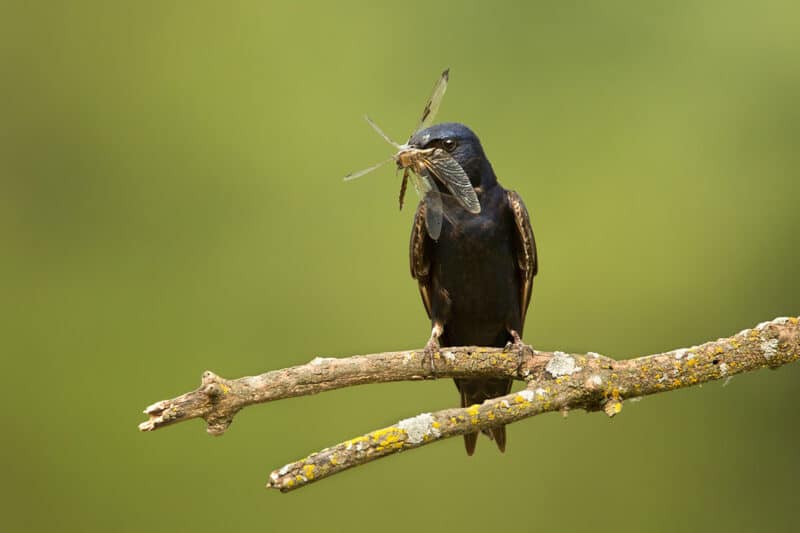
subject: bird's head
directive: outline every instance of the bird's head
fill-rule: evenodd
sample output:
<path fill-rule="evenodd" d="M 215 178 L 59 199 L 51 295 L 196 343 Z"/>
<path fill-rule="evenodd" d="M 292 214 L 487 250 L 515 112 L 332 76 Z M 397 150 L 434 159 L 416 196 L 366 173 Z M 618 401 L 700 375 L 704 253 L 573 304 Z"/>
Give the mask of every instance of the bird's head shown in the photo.
<path fill-rule="evenodd" d="M 475 133 L 465 125 L 458 123 L 441 123 L 415 132 L 409 140 L 407 144 L 412 147 L 423 149 L 438 147 L 447 151 L 459 164 L 469 177 L 473 187 L 480 187 L 487 189 L 497 182 L 492 167 L 485 155 L 479 139 Z"/>

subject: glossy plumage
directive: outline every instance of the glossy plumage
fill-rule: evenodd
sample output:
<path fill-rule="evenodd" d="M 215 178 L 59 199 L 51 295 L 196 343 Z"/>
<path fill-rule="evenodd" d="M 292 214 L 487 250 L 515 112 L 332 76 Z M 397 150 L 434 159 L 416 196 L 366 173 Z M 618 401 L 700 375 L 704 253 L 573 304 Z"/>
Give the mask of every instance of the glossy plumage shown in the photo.
<path fill-rule="evenodd" d="M 477 345 L 502 347 L 515 340 L 515 334 L 522 335 L 525 317 L 530 300 L 533 280 L 538 268 L 535 243 L 528 215 L 522 200 L 515 192 L 506 190 L 500 185 L 476 135 L 463 124 L 448 123 L 432 126 L 415 133 L 409 141 L 409 145 L 425 148 L 437 146 L 446 147 L 468 175 L 480 202 L 480 213 L 474 214 L 462 208 L 451 195 L 443 194 L 445 217 L 438 240 L 433 240 L 425 230 L 424 202 L 419 204 L 412 229 L 410 248 L 411 275 L 417 280 L 423 303 L 434 328 L 431 342 L 436 340 L 437 326 L 442 327 L 438 341 L 441 346 Z M 509 393 L 512 381 L 508 379 L 480 379 L 455 379 L 464 407 Z M 505 426 L 498 426 L 487 433 L 496 443 L 501 451 L 505 449 Z M 464 435 L 467 453 L 473 455 L 477 438 L 477 433 Z"/>

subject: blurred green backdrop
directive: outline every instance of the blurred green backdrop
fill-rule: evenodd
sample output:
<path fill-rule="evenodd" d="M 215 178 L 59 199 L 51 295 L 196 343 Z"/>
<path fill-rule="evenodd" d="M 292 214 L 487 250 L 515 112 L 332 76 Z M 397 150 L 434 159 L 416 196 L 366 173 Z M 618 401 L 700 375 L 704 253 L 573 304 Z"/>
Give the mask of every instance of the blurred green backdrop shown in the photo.
<path fill-rule="evenodd" d="M 346 185 L 340 177 L 390 154 L 360 117 L 367 111 L 396 139 L 407 136 L 438 73 L 449 65 L 453 77 L 439 119 L 463 121 L 476 129 L 503 184 L 521 192 L 532 214 L 542 261 L 525 338 L 540 348 L 596 351 L 624 358 L 684 346 L 735 333 L 760 321 L 800 313 L 798 229 L 800 106 L 800 8 L 796 2 L 607 2 L 452 3 L 5 2 L 0 9 L 0 219 L 3 371 L 6 376 L 0 508 L 5 531 L 435 530 L 474 530 L 797 531 L 799 366 L 738 377 L 725 389 L 719 384 L 647 398 L 611 421 L 600 415 L 543 416 L 510 427 L 508 452 L 501 456 L 484 437 L 470 459 L 458 438 L 360 468 L 287 496 L 262 489 L 270 470 L 307 453 L 420 412 L 458 404 L 451 381 L 370 386 L 246 409 L 223 438 L 209 438 L 198 420 L 147 435 L 135 431 L 146 405 L 196 387 L 205 368 L 234 378 L 328 356 L 420 347 L 430 330 L 406 261 L 412 208 L 396 212 L 398 181 L 390 169 Z"/>

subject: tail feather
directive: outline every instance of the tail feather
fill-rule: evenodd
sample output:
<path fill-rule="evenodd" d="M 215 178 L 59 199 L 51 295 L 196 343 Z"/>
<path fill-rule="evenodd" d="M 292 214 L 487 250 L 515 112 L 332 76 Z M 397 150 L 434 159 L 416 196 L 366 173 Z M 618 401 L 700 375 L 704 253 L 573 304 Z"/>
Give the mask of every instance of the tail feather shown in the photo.
<path fill-rule="evenodd" d="M 478 431 L 473 433 L 468 433 L 463 435 L 466 452 L 468 456 L 472 456 L 475 450 L 478 437 Z"/>
<path fill-rule="evenodd" d="M 481 404 L 487 399 L 508 394 L 511 388 L 512 380 L 497 378 L 490 379 L 480 378 L 476 379 L 454 379 L 461 396 L 461 407 L 468 407 L 475 404 Z M 499 450 L 504 453 L 506 445 L 506 431 L 505 426 L 498 426 L 483 431 L 490 439 L 494 440 Z M 478 432 L 474 432 L 463 435 L 466 452 L 470 457 L 474 453 L 478 437 Z"/>
<path fill-rule="evenodd" d="M 490 429 L 491 435 L 501 453 L 505 451 L 506 443 L 506 428 L 503 424 L 503 426 L 494 427 Z"/>

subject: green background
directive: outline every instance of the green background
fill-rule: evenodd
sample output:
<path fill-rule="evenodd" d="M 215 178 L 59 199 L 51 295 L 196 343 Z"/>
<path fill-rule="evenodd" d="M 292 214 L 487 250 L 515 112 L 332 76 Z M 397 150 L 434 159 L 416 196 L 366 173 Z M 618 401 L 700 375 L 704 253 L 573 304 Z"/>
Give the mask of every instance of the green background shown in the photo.
<path fill-rule="evenodd" d="M 305 362 L 316 356 L 338 356 L 423 346 L 430 330 L 406 261 L 413 206 L 397 212 L 398 180 L 390 168 L 346 185 L 340 177 L 390 155 L 388 148 L 360 117 L 367 112 L 399 141 L 408 135 L 439 72 L 451 66 L 451 84 L 438 119 L 465 122 L 477 131 L 503 185 L 520 191 L 532 215 L 541 259 L 525 340 L 543 349 L 591 350 L 621 358 L 691 345 L 730 334 L 777 316 L 800 314 L 798 229 L 800 108 L 800 9 L 796 2 L 602 2 L 458 3 L 80 2 L 4 3 L 0 10 L 0 329 L 4 398 L 0 511 L 4 531 L 442 530 L 797 531 L 799 365 L 631 402 L 613 422 L 600 414 L 547 415 L 512 425 L 505 456 L 483 437 L 469 459 L 459 438 L 367 465 L 286 496 L 262 488 L 271 470 L 312 451 L 413 415 L 458 404 L 451 381 L 368 386 L 248 408 L 221 439 L 209 437 L 198 420 L 150 434 L 136 432 L 145 405 L 193 389 L 205 368 L 233 378 Z"/>

